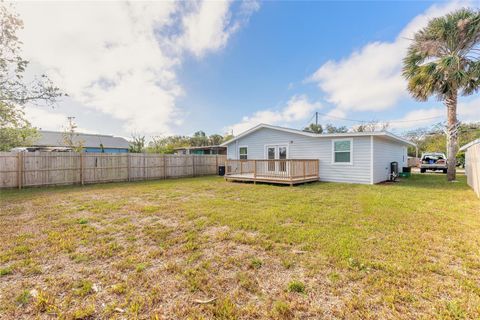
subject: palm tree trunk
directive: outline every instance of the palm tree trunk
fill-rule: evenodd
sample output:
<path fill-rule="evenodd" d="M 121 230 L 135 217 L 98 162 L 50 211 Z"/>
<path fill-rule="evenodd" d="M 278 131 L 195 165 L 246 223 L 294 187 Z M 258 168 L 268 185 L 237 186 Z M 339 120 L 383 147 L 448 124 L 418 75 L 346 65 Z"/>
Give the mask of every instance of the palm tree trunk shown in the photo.
<path fill-rule="evenodd" d="M 445 104 L 447 108 L 447 163 L 448 161 L 447 177 L 448 181 L 454 181 L 456 178 L 456 154 L 458 149 L 457 142 L 457 129 L 457 91 L 455 90 L 449 97 L 445 99 Z"/>

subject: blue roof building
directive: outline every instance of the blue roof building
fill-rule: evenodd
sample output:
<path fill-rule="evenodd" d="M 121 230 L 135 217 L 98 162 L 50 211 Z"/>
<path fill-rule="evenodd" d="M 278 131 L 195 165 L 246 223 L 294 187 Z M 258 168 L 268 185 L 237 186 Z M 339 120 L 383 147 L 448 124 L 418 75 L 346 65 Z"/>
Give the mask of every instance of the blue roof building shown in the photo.
<path fill-rule="evenodd" d="M 75 141 L 82 141 L 84 148 L 84 152 L 115 153 L 127 153 L 129 149 L 129 143 L 125 138 L 112 136 L 112 135 L 89 134 L 81 133 L 76 133 L 73 139 Z M 46 131 L 40 130 L 39 133 L 40 137 L 33 145 L 33 147 L 69 147 L 64 142 L 64 132 L 50 131 Z"/>

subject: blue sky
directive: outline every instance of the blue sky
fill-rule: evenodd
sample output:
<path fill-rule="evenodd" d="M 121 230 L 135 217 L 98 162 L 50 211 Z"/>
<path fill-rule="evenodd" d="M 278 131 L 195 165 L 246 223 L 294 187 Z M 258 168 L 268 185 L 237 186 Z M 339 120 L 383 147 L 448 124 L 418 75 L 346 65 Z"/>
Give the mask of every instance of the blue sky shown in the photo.
<path fill-rule="evenodd" d="M 210 134 L 232 131 L 237 134 L 260 121 L 299 129 L 308 123 L 315 111 L 321 112 L 320 122 L 351 126 L 359 123 L 340 119 L 371 120 L 391 120 L 391 130 L 400 133 L 415 127 L 425 126 L 444 119 L 445 110 L 439 101 L 421 103 L 411 100 L 405 90 L 405 83 L 399 74 L 403 55 L 410 35 L 433 17 L 463 6 L 478 6 L 478 2 L 246 2 L 200 2 L 139 4 L 105 3 L 100 6 L 93 4 L 79 4 L 39 6 L 31 3 L 22 4 L 18 9 L 25 21 L 24 41 L 26 54 L 35 70 L 45 71 L 71 95 L 53 109 L 26 108 L 34 124 L 45 129 L 61 130 L 66 116 L 73 115 L 82 131 L 106 133 L 129 136 L 134 132 L 150 136 L 170 134 L 189 134 L 202 129 Z M 476 96 L 461 99 L 459 109 L 460 119 L 466 121 L 480 120 L 480 99 Z M 65 17 L 57 24 L 65 23 L 67 28 L 46 24 L 37 16 L 40 9 L 44 14 Z M 76 13 L 83 10 L 88 19 L 75 21 Z"/>
<path fill-rule="evenodd" d="M 211 112 L 226 120 L 223 126 L 237 122 L 244 116 L 254 112 L 259 109 L 280 108 L 293 94 L 306 94 L 313 99 L 322 99 L 322 92 L 312 83 L 307 84 L 303 81 L 314 73 L 319 66 L 331 59 L 337 60 L 349 55 L 353 50 L 373 41 L 392 41 L 411 19 L 431 5 L 429 2 L 395 2 L 391 3 L 371 2 L 308 2 L 304 3 L 290 2 L 265 2 L 259 11 L 252 16 L 248 25 L 231 42 L 223 52 L 210 56 L 204 61 L 190 60 L 185 66 L 185 72 L 182 76 L 183 83 L 192 94 L 185 98 L 185 103 L 196 109 L 191 120 L 200 119 L 208 123 L 211 119 Z M 371 119 L 374 115 L 366 114 L 360 119 Z M 399 109 L 397 115 L 402 113 Z"/>

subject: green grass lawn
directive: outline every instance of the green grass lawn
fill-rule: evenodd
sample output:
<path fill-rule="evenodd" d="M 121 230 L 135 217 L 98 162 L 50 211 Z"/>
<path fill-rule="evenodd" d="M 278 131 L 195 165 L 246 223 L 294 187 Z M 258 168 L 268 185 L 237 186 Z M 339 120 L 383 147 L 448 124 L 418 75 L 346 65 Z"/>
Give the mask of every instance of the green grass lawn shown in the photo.
<path fill-rule="evenodd" d="M 224 182 L 221 178 L 211 177 L 148 182 L 0 191 L 0 318 L 77 318 L 242 319 L 342 318 L 355 319 L 430 319 L 434 318 L 455 319 L 480 318 L 480 201 L 467 186 L 462 175 L 457 183 L 446 183 L 444 174 L 414 175 L 398 183 L 371 186 L 329 183 L 314 183 L 292 187 Z"/>

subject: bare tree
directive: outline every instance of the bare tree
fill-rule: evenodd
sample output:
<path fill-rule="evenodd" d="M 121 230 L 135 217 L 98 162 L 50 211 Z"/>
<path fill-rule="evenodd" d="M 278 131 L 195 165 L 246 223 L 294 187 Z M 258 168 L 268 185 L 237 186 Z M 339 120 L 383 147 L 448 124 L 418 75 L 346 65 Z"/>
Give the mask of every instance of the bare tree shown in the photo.
<path fill-rule="evenodd" d="M 327 124 L 325 129 L 327 133 L 344 133 L 348 132 L 348 128 L 345 126 L 341 126 L 337 127 L 331 124 Z"/>
<path fill-rule="evenodd" d="M 21 53 L 22 43 L 19 39 L 17 34 L 19 30 L 23 28 L 23 23 L 19 16 L 11 10 L 11 5 L 4 2 L 0 2 L 0 139 L 0 150 L 6 150 L 11 147 L 22 145 L 29 145 L 37 135 L 36 131 L 27 120 L 24 115 L 23 108 L 27 103 L 53 105 L 57 98 L 63 95 L 57 87 L 56 88 L 46 75 L 41 75 L 29 80 L 25 79 L 25 72 L 28 66 L 28 61 L 21 57 Z"/>
<path fill-rule="evenodd" d="M 367 132 L 386 131 L 390 126 L 391 125 L 387 122 L 380 122 L 376 120 L 371 120 L 371 121 L 360 123 L 362 124 L 352 127 L 352 131 L 355 132 Z"/>
<path fill-rule="evenodd" d="M 76 131 L 77 127 L 78 127 L 76 123 L 74 121 L 74 117 L 68 117 L 68 121 L 67 126 L 64 131 L 63 134 L 63 143 L 74 151 L 77 152 L 82 152 L 84 147 L 85 141 L 82 139 L 80 139 L 79 135 Z"/>
<path fill-rule="evenodd" d="M 133 133 L 132 135 L 132 139 L 129 143 L 129 152 L 134 153 L 141 153 L 145 151 L 146 143 L 145 136 L 142 136 L 138 134 Z"/>

